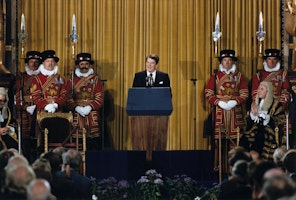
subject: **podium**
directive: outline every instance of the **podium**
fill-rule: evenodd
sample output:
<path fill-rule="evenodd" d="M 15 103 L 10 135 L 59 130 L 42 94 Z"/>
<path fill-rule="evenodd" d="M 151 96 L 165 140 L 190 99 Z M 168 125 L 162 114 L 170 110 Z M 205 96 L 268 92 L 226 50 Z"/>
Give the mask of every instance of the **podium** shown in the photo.
<path fill-rule="evenodd" d="M 133 150 L 146 150 L 146 159 L 151 161 L 152 155 L 152 151 L 157 150 L 166 150 L 169 116 L 172 112 L 173 109 L 172 104 L 171 93 L 171 89 L 167 87 L 151 87 L 147 88 L 137 87 L 135 88 L 129 88 L 128 95 L 127 106 L 126 110 L 129 116 L 132 138 L 132 146 Z"/>

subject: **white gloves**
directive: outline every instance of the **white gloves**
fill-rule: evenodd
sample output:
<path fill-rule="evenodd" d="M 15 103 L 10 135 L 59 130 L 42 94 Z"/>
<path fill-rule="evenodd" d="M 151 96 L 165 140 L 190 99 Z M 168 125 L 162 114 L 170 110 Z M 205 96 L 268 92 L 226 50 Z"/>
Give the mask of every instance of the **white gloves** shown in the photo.
<path fill-rule="evenodd" d="M 237 101 L 233 100 L 229 100 L 227 103 L 223 101 L 219 101 L 218 104 L 222 109 L 226 110 L 230 110 L 236 106 L 238 104 Z"/>
<path fill-rule="evenodd" d="M 81 115 L 82 117 L 86 117 L 85 116 L 83 112 L 83 107 L 81 106 L 76 106 L 75 109 L 75 111 Z"/>
<path fill-rule="evenodd" d="M 56 103 L 52 103 L 55 109 L 58 109 L 58 104 Z"/>
<path fill-rule="evenodd" d="M 218 104 L 222 109 L 226 110 L 230 110 L 231 108 L 227 103 L 223 101 L 219 101 Z"/>
<path fill-rule="evenodd" d="M 91 112 L 92 108 L 92 107 L 88 105 L 84 107 L 83 110 L 84 115 L 87 115 Z"/>
<path fill-rule="evenodd" d="M 34 111 L 36 107 L 36 105 L 31 105 L 33 106 L 28 106 L 26 109 L 27 112 L 31 115 L 33 115 Z"/>
<path fill-rule="evenodd" d="M 263 118 L 263 125 L 265 126 L 269 123 L 270 119 L 270 115 L 266 113 L 268 112 L 266 111 L 261 111 L 258 115 L 254 115 L 251 111 L 250 115 L 251 119 L 255 122 L 253 123 L 259 123 L 261 118 L 261 121 Z"/>
<path fill-rule="evenodd" d="M 77 106 L 75 109 L 75 111 L 81 115 L 81 116 L 86 117 L 84 116 L 89 115 L 90 111 L 91 113 L 92 107 L 88 105 L 84 107 L 80 106 Z"/>
<path fill-rule="evenodd" d="M 259 118 L 256 114 L 255 116 L 251 111 L 250 113 L 250 115 L 251 119 L 255 122 L 253 123 L 259 123 Z"/>
<path fill-rule="evenodd" d="M 44 109 L 45 110 L 50 113 L 54 113 L 57 109 L 58 108 L 58 104 L 56 103 L 49 103 L 51 104 L 47 104 Z"/>
<path fill-rule="evenodd" d="M 229 100 L 227 103 L 231 110 L 233 108 L 238 104 L 236 100 Z"/>

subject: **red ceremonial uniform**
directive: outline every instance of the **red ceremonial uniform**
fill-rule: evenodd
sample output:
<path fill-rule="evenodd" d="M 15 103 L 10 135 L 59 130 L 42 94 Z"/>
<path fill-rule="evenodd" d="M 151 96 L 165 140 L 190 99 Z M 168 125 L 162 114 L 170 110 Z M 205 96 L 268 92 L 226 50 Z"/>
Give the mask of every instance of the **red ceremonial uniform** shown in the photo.
<path fill-rule="evenodd" d="M 22 138 L 26 138 L 35 137 L 33 129 L 35 130 L 35 128 L 31 127 L 32 123 L 32 115 L 27 112 L 26 109 L 28 106 L 32 106 L 33 102 L 30 90 L 33 80 L 35 76 L 34 75 L 30 75 L 25 72 L 22 72 L 18 78 L 17 78 L 15 86 L 15 104 L 20 115 L 21 119 L 21 128 Z M 32 131 L 32 133 L 29 132 Z M 33 128 L 32 130 L 30 129 Z"/>
<path fill-rule="evenodd" d="M 225 137 L 227 133 L 227 138 L 237 138 L 237 126 L 241 130 L 245 128 L 244 111 L 244 104 L 248 96 L 248 89 L 247 84 L 244 78 L 240 72 L 236 72 L 228 74 L 220 71 L 211 76 L 206 86 L 205 91 L 205 96 L 208 101 L 211 105 L 215 105 L 215 138 L 218 139 L 219 137 L 220 126 L 221 128 L 222 137 Z M 217 105 L 220 100 L 224 101 L 235 100 L 238 104 L 233 109 L 229 110 L 224 110 Z"/>
<path fill-rule="evenodd" d="M 82 135 L 82 128 L 86 128 L 87 133 L 87 137 L 93 138 L 100 136 L 99 123 L 99 110 L 103 104 L 103 87 L 101 81 L 97 75 L 92 74 L 86 77 L 79 77 L 75 75 L 72 83 L 72 78 L 67 82 L 68 90 L 71 90 L 72 86 L 72 97 L 74 98 L 69 98 L 69 109 L 74 110 L 76 106 L 91 106 L 91 112 L 87 115 L 83 117 L 78 112 L 74 112 L 74 118 L 73 122 L 78 128 L 80 138 Z"/>
<path fill-rule="evenodd" d="M 59 74 L 56 74 L 49 76 L 44 75 L 41 73 L 34 77 L 31 88 L 32 98 L 33 101 L 36 106 L 37 110 L 42 110 L 47 104 L 52 103 L 56 103 L 59 105 L 58 109 L 62 109 L 62 106 L 66 104 L 67 99 L 67 95 L 69 91 L 65 90 L 67 89 L 65 82 L 65 79 L 60 76 Z"/>

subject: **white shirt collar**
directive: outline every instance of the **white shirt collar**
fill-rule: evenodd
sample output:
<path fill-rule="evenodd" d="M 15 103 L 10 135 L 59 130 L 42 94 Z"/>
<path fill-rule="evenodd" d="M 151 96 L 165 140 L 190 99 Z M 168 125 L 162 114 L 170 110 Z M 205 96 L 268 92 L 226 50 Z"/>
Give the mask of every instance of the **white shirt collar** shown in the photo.
<path fill-rule="evenodd" d="M 147 71 L 146 70 L 147 76 L 150 76 L 151 73 L 152 75 L 154 82 L 155 80 L 156 74 L 156 70 L 153 72 L 152 73 Z"/>

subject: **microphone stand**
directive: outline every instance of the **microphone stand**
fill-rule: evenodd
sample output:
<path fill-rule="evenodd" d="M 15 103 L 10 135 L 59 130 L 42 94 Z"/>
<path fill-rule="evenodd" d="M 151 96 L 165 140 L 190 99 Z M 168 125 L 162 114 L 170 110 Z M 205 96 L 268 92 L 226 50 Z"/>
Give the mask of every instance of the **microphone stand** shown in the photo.
<path fill-rule="evenodd" d="M 196 149 L 196 83 L 197 79 L 195 78 L 191 78 L 190 80 L 192 81 L 193 85 L 193 101 L 194 109 L 193 107 L 194 111 L 193 122 L 194 123 L 193 128 L 194 128 L 193 132 L 194 136 L 194 149 Z"/>
<path fill-rule="evenodd" d="M 104 144 L 105 146 L 104 140 L 105 136 L 104 138 L 105 130 L 105 108 L 104 103 L 105 99 L 104 97 L 103 102 L 101 109 L 101 114 L 102 112 L 101 119 L 101 136 L 102 142 L 101 140 L 102 146 L 102 150 L 104 150 Z M 101 82 L 104 89 L 105 82 L 108 80 L 104 80 L 105 79 L 101 80 Z M 104 93 L 104 90 L 103 91 Z"/>

